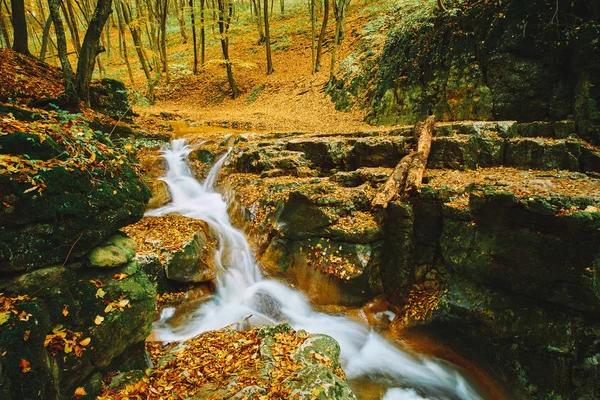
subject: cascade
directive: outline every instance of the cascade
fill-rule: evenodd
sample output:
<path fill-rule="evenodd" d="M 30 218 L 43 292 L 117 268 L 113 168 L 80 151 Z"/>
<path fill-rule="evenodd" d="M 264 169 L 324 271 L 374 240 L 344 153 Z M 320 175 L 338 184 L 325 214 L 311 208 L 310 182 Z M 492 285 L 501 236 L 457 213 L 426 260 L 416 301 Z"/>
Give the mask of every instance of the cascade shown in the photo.
<path fill-rule="evenodd" d="M 243 233 L 231 224 L 227 211 L 227 205 L 220 194 L 214 191 L 213 187 L 220 169 L 226 161 L 228 154 L 224 155 L 212 168 L 204 183 L 197 182 L 185 161 L 191 149 L 183 139 L 173 140 L 171 149 L 164 149 L 163 154 L 167 164 L 167 172 L 163 179 L 169 187 L 173 201 L 166 206 L 150 211 L 147 215 L 177 214 L 206 221 L 218 234 L 219 242 L 215 257 L 215 263 L 219 270 L 215 295 L 188 316 L 185 324 L 171 325 L 168 320 L 173 316 L 174 309 L 166 308 L 154 325 L 155 339 L 162 341 L 182 341 L 207 331 L 220 329 L 246 320 L 253 325 L 288 322 L 295 330 L 303 329 L 311 333 L 323 333 L 331 336 L 340 344 L 341 350 L 340 360 L 349 379 L 366 376 L 374 380 L 383 380 L 390 387 L 383 400 L 438 399 L 481 399 L 480 395 L 458 371 L 444 361 L 409 353 L 395 346 L 378 334 L 357 322 L 343 316 L 334 316 L 314 311 L 302 293 L 277 281 L 264 278 Z"/>

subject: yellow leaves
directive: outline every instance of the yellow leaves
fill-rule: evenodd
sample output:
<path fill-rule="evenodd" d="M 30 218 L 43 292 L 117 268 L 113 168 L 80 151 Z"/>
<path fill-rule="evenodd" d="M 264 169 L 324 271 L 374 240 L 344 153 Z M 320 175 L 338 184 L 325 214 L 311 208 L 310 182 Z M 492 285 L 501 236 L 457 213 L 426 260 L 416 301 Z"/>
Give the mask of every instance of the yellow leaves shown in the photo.
<path fill-rule="evenodd" d="M 32 187 L 28 189 L 27 189 L 22 193 L 26 194 L 29 193 L 39 188 L 37 185 Z"/>
<path fill-rule="evenodd" d="M 0 312 L 0 326 L 7 322 L 9 320 L 10 316 L 10 312 L 8 311 L 3 311 L 5 312 Z"/>
<path fill-rule="evenodd" d="M 65 318 L 69 313 L 68 309 L 69 307 L 68 305 L 64 305 L 64 307 L 62 313 L 62 314 Z"/>
<path fill-rule="evenodd" d="M 29 361 L 25 359 L 21 359 L 21 360 L 19 364 L 20 369 L 21 367 L 22 373 L 27 373 L 31 371 L 30 363 Z"/>
<path fill-rule="evenodd" d="M 106 294 L 106 292 L 101 288 L 99 288 L 96 292 L 95 297 L 98 298 L 104 298 L 104 297 Z"/>
<path fill-rule="evenodd" d="M 127 299 L 120 298 L 119 300 L 115 300 L 108 303 L 104 310 L 105 313 L 109 313 L 115 310 L 119 310 L 119 311 L 123 312 L 125 307 L 131 307 L 129 303 L 131 302 Z"/>
<path fill-rule="evenodd" d="M 85 347 L 91 342 L 91 338 L 88 337 L 88 338 L 82 340 L 78 343 L 82 346 Z"/>
<path fill-rule="evenodd" d="M 87 393 L 83 387 L 79 387 L 75 390 L 73 398 L 77 398 L 82 397 L 87 395 Z"/>
<path fill-rule="evenodd" d="M 93 284 L 95 287 L 99 288 L 104 286 L 104 284 L 103 282 L 98 280 L 92 280 L 94 279 L 88 281 Z"/>
<path fill-rule="evenodd" d="M 99 315 L 98 314 L 95 318 L 94 323 L 97 325 L 103 324 L 101 323 L 103 322 L 105 318 Z"/>
<path fill-rule="evenodd" d="M 82 342 L 83 333 L 81 332 L 76 332 L 66 329 L 62 325 L 58 325 L 53 328 L 52 332 L 45 337 L 44 345 L 49 352 L 54 355 L 58 354 L 59 352 L 63 352 L 66 354 L 75 353 L 75 355 L 79 357 L 84 352 L 84 346 L 77 342 Z M 90 338 L 84 340 L 89 342 Z"/>

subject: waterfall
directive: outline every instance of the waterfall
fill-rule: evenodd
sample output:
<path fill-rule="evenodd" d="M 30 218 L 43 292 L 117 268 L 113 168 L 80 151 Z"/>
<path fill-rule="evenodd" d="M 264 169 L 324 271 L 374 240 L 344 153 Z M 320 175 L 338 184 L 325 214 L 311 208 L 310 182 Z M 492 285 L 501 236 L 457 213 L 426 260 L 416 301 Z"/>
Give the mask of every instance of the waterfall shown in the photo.
<path fill-rule="evenodd" d="M 314 311 L 302 293 L 279 282 L 263 278 L 249 245 L 242 232 L 232 226 L 227 211 L 227 206 L 221 195 L 212 190 L 221 166 L 226 162 L 227 155 L 223 156 L 212 168 L 204 185 L 193 177 L 185 160 L 191 150 L 182 139 L 172 141 L 172 148 L 163 151 L 168 168 L 164 179 L 172 193 L 172 202 L 164 207 L 150 211 L 147 215 L 177 214 L 206 221 L 219 235 L 219 243 L 215 258 L 215 262 L 219 269 L 216 294 L 192 313 L 185 324 L 174 327 L 169 324 L 169 319 L 173 314 L 173 309 L 165 309 L 154 327 L 156 338 L 162 341 L 181 341 L 210 330 L 216 330 L 237 323 L 250 317 L 250 323 L 257 324 L 287 322 L 296 329 L 303 329 L 309 332 L 328 334 L 338 341 L 341 347 L 340 360 L 349 379 L 365 376 L 394 383 L 384 396 L 384 400 L 413 399 L 477 399 L 481 398 L 462 375 L 445 362 L 405 352 L 364 326 L 345 317 L 328 315 Z"/>

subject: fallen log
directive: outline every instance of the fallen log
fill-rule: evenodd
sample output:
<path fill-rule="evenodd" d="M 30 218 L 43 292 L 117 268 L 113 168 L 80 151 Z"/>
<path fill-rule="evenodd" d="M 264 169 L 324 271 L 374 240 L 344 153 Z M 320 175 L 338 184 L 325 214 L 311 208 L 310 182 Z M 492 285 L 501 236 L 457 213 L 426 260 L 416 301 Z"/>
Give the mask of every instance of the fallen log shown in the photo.
<path fill-rule="evenodd" d="M 381 207 L 386 208 L 391 201 L 398 196 L 402 197 L 410 194 L 418 190 L 421 185 L 424 173 L 431 148 L 431 144 L 435 122 L 435 116 L 429 116 L 424 122 L 418 123 L 415 127 L 415 136 L 417 143 L 416 150 L 401 159 L 388 179 L 381 190 L 375 196 L 371 204 L 373 208 Z"/>

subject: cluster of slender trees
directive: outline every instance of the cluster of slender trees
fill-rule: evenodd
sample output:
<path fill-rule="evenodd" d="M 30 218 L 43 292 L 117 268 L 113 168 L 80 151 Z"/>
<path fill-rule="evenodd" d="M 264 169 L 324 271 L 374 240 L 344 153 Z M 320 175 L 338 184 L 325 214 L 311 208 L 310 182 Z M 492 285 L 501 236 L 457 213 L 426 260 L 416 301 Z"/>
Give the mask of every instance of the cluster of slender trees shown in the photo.
<path fill-rule="evenodd" d="M 188 30 L 191 26 L 193 50 L 193 73 L 197 74 L 206 62 L 207 31 L 212 29 L 211 33 L 220 43 L 225 67 L 232 97 L 236 98 L 240 93 L 236 84 L 230 53 L 230 28 L 241 12 L 246 14 L 256 22 L 259 44 L 265 44 L 266 74 L 275 72 L 271 47 L 270 23 L 277 3 L 281 17 L 285 17 L 287 3 L 298 0 L 45 0 L 0 0 L 0 47 L 11 47 L 18 52 L 37 57 L 43 62 L 58 60 L 62 69 L 65 82 L 65 100 L 72 105 L 81 101 L 89 102 L 89 87 L 95 67 L 102 74 L 105 62 L 110 63 L 112 50 L 115 44 L 111 42 L 111 30 L 117 33 L 117 43 L 120 61 L 126 65 L 129 78 L 133 86 L 134 81 L 131 63 L 131 43 L 147 82 L 147 98 L 151 103 L 154 99 L 154 88 L 161 79 L 170 80 L 168 53 L 167 31 L 169 18 L 177 19 L 182 42 L 187 43 L 189 39 Z M 302 0 L 308 7 L 310 19 L 312 51 L 311 67 L 314 72 L 319 71 L 323 63 L 323 48 L 326 38 L 328 23 L 335 18 L 334 38 L 331 48 L 330 79 L 334 78 L 337 47 L 344 35 L 344 20 L 351 0 Z M 76 69 L 72 67 L 71 60 L 76 60 Z M 317 16 L 322 19 L 318 28 Z M 32 48 L 36 50 L 36 55 L 31 53 Z M 106 52 L 105 58 L 99 55 Z"/>

